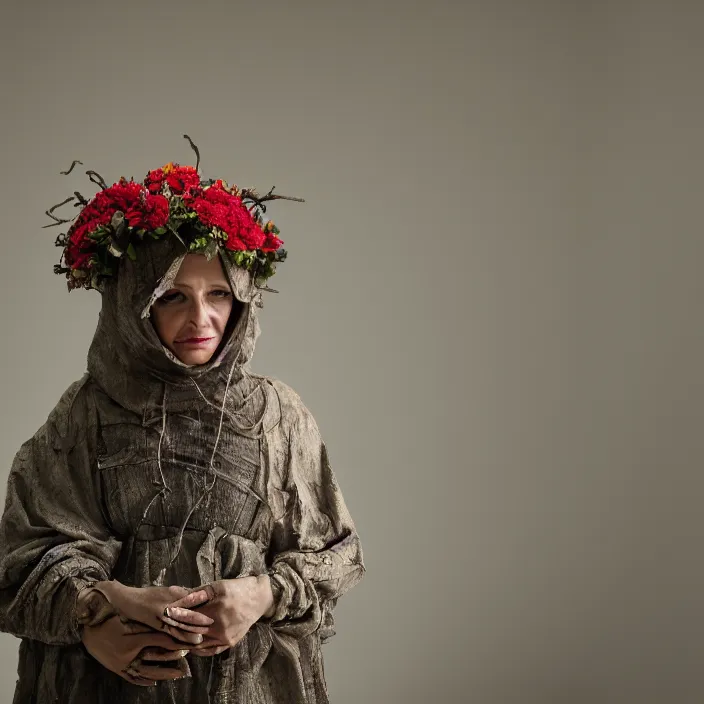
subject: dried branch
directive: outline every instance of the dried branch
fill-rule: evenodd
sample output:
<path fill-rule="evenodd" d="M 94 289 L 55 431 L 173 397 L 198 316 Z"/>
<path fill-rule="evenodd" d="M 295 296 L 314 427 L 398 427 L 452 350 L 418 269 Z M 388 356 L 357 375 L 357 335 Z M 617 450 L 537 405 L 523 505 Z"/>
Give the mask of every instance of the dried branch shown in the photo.
<path fill-rule="evenodd" d="M 51 218 L 54 222 L 44 226 L 42 229 L 44 229 L 66 223 L 71 222 L 72 219 L 61 219 L 52 214 L 53 212 L 60 207 L 74 200 L 76 196 L 71 196 L 65 200 L 60 203 L 53 206 L 49 210 L 45 211 L 47 216 Z"/>
<path fill-rule="evenodd" d="M 83 162 L 82 162 L 78 160 L 74 160 L 68 170 L 65 171 L 61 171 L 60 174 L 65 175 L 69 175 L 77 164 L 79 164 L 83 165 Z"/>
<path fill-rule="evenodd" d="M 187 134 L 184 134 L 183 137 L 189 141 L 191 147 L 197 156 L 196 171 L 198 171 L 200 162 L 200 154 L 198 148 Z"/>
<path fill-rule="evenodd" d="M 89 177 L 92 182 L 100 186 L 104 190 L 108 188 L 107 184 L 101 176 L 96 172 L 92 170 L 85 171 Z"/>
<path fill-rule="evenodd" d="M 305 202 L 304 198 L 291 197 L 275 194 L 273 192 L 275 187 L 272 187 L 268 193 L 260 197 L 255 189 L 243 189 L 241 192 L 241 198 L 243 201 L 247 200 L 252 202 L 252 205 L 247 208 L 251 212 L 257 208 L 260 210 L 262 215 L 265 214 L 267 209 L 263 202 L 280 199 L 301 202 Z"/>
<path fill-rule="evenodd" d="M 268 193 L 257 200 L 261 203 L 265 201 L 278 199 L 282 199 L 294 201 L 299 202 L 304 202 L 306 201 L 302 198 L 285 196 L 276 194 L 275 196 L 273 193 L 275 187 L 272 187 Z"/>

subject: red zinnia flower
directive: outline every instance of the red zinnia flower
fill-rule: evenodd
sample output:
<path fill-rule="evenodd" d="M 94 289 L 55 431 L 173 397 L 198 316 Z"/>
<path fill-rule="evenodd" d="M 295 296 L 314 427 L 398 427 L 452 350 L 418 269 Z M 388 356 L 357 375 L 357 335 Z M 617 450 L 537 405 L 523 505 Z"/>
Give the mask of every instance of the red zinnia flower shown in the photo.
<path fill-rule="evenodd" d="M 273 232 L 266 233 L 266 239 L 264 243 L 261 247 L 261 252 L 273 252 L 279 249 L 284 242 L 276 236 Z"/>
<path fill-rule="evenodd" d="M 162 187 L 165 177 L 162 167 L 158 169 L 153 170 L 148 173 L 144 181 L 144 184 L 151 194 L 156 194 L 161 192 Z"/>
<path fill-rule="evenodd" d="M 73 269 L 90 269 L 92 264 L 90 260 L 93 255 L 93 252 L 87 252 L 79 251 L 71 253 L 71 259 L 69 264 L 68 257 L 66 257 L 67 263 Z"/>
<path fill-rule="evenodd" d="M 191 191 L 200 187 L 200 177 L 195 167 L 191 166 L 182 166 L 171 162 L 161 168 L 150 171 L 144 180 L 144 184 L 151 194 L 156 194 L 161 193 L 165 181 L 173 195 L 182 195 L 187 194 Z"/>
<path fill-rule="evenodd" d="M 246 244 L 236 235 L 232 233 L 228 233 L 228 237 L 226 245 L 226 249 L 233 251 L 246 251 L 248 248 Z"/>
<path fill-rule="evenodd" d="M 124 213 L 130 227 L 141 229 L 148 231 L 153 231 L 166 225 L 169 217 L 169 204 L 167 199 L 161 195 L 148 195 L 145 199 L 144 203 L 138 203 Z"/>
<path fill-rule="evenodd" d="M 110 223 L 115 212 L 120 211 L 124 213 L 127 223 L 131 227 L 152 231 L 167 224 L 169 214 L 169 202 L 163 195 L 151 195 L 146 188 L 137 182 L 122 180 L 99 192 L 84 208 L 68 233 L 70 244 L 66 252 L 66 262 L 72 268 L 81 269 L 90 267 L 90 259 L 96 251 L 96 244 L 88 237 L 97 229 Z"/>
<path fill-rule="evenodd" d="M 239 197 L 227 190 L 221 180 L 199 193 L 185 199 L 186 204 L 196 213 L 203 224 L 210 227 L 217 227 L 225 232 L 228 236 L 226 248 L 233 250 L 255 250 L 264 244 L 266 237 L 263 231 Z"/>
<path fill-rule="evenodd" d="M 167 184 L 174 195 L 181 195 L 191 190 L 200 186 L 200 178 L 194 166 L 180 166 L 177 164 L 167 164 L 163 169 L 166 179 Z"/>

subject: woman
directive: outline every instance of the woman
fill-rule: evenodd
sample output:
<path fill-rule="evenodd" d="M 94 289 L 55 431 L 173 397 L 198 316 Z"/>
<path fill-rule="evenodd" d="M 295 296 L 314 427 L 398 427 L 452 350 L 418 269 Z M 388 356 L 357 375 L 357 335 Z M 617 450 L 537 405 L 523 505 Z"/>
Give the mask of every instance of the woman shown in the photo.
<path fill-rule="evenodd" d="M 259 331 L 257 312 L 265 282 L 284 255 L 276 227 L 262 221 L 266 197 L 216 181 L 201 181 L 196 168 L 171 164 L 151 172 L 142 184 L 122 179 L 110 188 L 93 172 L 103 188 L 90 203 L 77 194 L 83 208 L 66 235 L 59 238 L 69 287 L 99 288 L 103 304 L 84 377 L 68 388 L 42 428 L 18 452 L 9 477 L 6 507 L 0 526 L 0 629 L 22 638 L 15 702 L 105 703 L 156 702 L 327 703 L 320 646 L 333 632 L 333 610 L 338 598 L 360 580 L 364 572 L 361 544 L 331 469 L 315 420 L 292 389 L 276 379 L 253 374 L 248 367 Z"/>

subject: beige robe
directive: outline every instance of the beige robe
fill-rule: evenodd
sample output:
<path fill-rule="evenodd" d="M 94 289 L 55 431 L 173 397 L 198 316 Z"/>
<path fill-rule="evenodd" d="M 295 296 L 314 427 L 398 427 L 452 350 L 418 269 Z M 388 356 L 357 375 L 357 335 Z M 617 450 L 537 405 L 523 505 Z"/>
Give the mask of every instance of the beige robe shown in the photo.
<path fill-rule="evenodd" d="M 144 243 L 135 262 L 125 258 L 116 279 L 105 286 L 99 324 L 88 357 L 88 373 L 66 391 L 44 425 L 17 453 L 9 478 L 5 510 L 0 525 L 0 630 L 22 637 L 15 704 L 107 704 L 156 703 L 321 704 L 328 702 L 320 645 L 333 634 L 333 611 L 338 598 L 361 579 L 365 571 L 360 541 L 329 462 L 316 422 L 297 394 L 280 380 L 253 374 L 248 367 L 258 334 L 257 307 L 260 295 L 247 272 L 222 259 L 241 310 L 228 327 L 221 349 L 207 365 L 186 367 L 162 346 L 149 320 L 150 304 L 171 285 L 184 254 L 175 238 Z M 280 589 L 275 616 L 258 621 L 238 645 L 211 659 L 188 656 L 192 677 L 147 688 L 135 686 L 102 667 L 82 646 L 75 613 L 77 592 L 92 580 L 116 579 L 133 586 L 164 585 L 196 586 L 217 579 L 268 573 Z"/>

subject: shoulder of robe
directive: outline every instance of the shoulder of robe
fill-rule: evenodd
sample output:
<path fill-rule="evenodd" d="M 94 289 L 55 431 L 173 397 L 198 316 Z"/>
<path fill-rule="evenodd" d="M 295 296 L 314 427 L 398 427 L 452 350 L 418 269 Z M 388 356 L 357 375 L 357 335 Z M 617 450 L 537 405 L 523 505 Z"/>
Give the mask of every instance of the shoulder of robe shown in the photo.
<path fill-rule="evenodd" d="M 93 426 L 95 422 L 94 415 L 91 411 L 92 407 L 92 378 L 86 373 L 79 379 L 71 384 L 64 392 L 56 405 L 49 415 L 44 427 L 51 445 L 56 450 L 70 451 L 78 443 L 85 439 L 86 431 Z"/>
<path fill-rule="evenodd" d="M 317 425 L 310 411 L 306 406 L 301 397 L 292 387 L 280 380 L 273 377 L 266 377 L 267 382 L 274 390 L 278 399 L 281 423 L 282 427 L 287 434 L 290 434 L 292 428 L 296 428 L 304 426 L 313 426 L 317 431 Z"/>
<path fill-rule="evenodd" d="M 91 411 L 92 404 L 90 400 L 91 379 L 87 373 L 82 378 L 72 383 L 63 393 L 43 424 L 32 437 L 24 441 L 16 453 L 12 465 L 11 474 L 20 473 L 35 466 L 51 468 L 51 452 L 69 454 L 77 447 L 89 448 L 87 431 L 94 426 L 94 415 Z"/>

